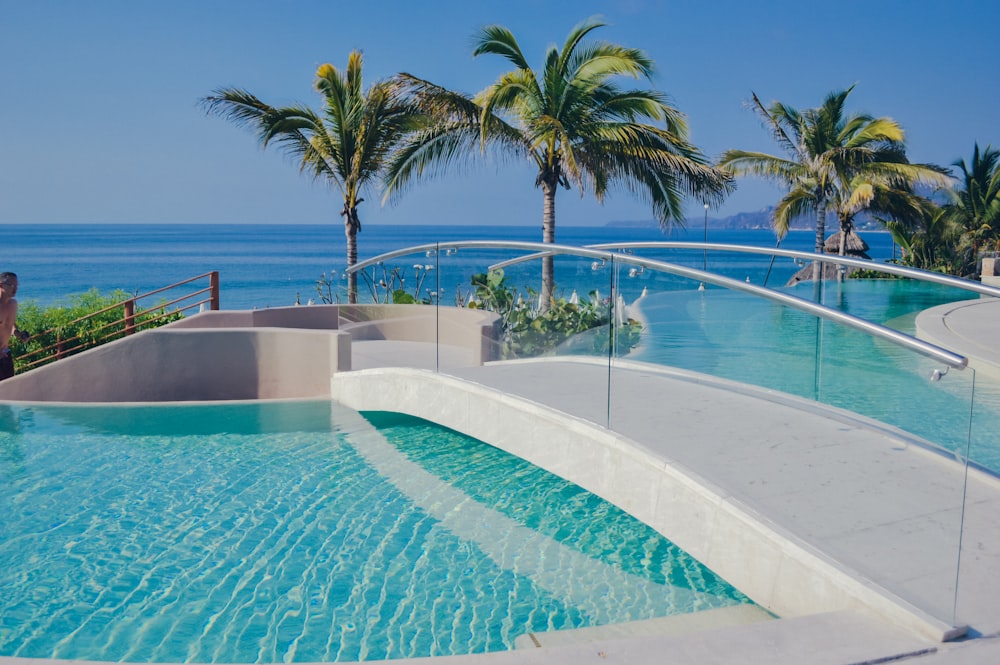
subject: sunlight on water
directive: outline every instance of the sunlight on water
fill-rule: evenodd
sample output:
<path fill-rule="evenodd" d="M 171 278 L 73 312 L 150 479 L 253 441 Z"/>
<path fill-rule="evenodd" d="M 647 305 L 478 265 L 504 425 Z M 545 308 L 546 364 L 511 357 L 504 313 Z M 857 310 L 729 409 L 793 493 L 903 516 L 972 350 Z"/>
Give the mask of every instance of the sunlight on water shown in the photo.
<path fill-rule="evenodd" d="M 340 411 L 323 402 L 129 407 L 5 407 L 0 444 L 0 655 L 153 662 L 266 662 L 377 659 L 505 650 L 522 633 L 647 618 L 749 602 L 744 596 L 650 528 L 576 486 L 480 442 L 409 417 Z"/>

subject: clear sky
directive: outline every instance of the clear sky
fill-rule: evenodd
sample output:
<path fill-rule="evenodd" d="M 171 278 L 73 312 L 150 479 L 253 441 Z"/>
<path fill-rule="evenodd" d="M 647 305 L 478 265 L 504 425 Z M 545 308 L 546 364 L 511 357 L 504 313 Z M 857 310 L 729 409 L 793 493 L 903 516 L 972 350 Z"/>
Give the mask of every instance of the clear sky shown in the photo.
<path fill-rule="evenodd" d="M 299 102 L 318 108 L 321 101 L 312 88 L 316 66 L 328 61 L 342 68 L 351 49 L 363 50 L 367 82 L 405 71 L 472 94 L 491 84 L 509 63 L 495 56 L 471 57 L 471 37 L 483 25 L 498 23 L 511 28 L 529 59 L 539 65 L 546 46 L 562 43 L 572 26 L 597 14 L 609 23 L 592 36 L 645 50 L 659 66 L 655 83 L 688 117 L 694 142 L 712 159 L 728 148 L 778 150 L 746 104 L 753 90 L 766 102 L 778 99 L 799 108 L 818 107 L 826 93 L 857 83 L 848 110 L 893 117 L 905 127 L 910 160 L 948 165 L 958 158 L 970 159 L 974 143 L 1000 145 L 1000 110 L 996 42 L 1000 3 L 996 0 L 642 0 L 553 2 L 548 0 L 465 0 L 456 2 L 303 0 L 0 0 L 0 223 L 89 222 L 341 223 L 337 191 L 308 179 L 279 150 L 261 150 L 251 132 L 205 114 L 197 100 L 221 86 L 243 87 L 275 106 Z M 496 224 L 541 225 L 541 194 L 527 165 L 509 164 L 449 175 L 415 187 L 394 205 L 381 206 L 379 192 L 371 192 L 360 210 L 364 224 Z M 558 225 L 597 225 L 612 220 L 650 220 L 650 212 L 625 192 L 613 192 L 602 205 L 576 191 L 561 191 L 557 204 Z M 747 179 L 713 217 L 763 208 L 779 198 L 775 187 Z M 701 219 L 701 204 L 691 201 L 691 216 Z"/>

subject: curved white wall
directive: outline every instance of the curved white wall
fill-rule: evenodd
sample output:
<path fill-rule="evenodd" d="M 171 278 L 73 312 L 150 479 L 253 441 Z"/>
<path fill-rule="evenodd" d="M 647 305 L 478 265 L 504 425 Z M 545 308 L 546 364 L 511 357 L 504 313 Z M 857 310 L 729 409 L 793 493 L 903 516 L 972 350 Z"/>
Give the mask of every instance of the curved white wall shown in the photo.
<path fill-rule="evenodd" d="M 0 400 L 79 402 L 189 401 L 329 397 L 331 375 L 351 368 L 351 340 L 356 338 L 454 344 L 469 349 L 474 363 L 490 360 L 496 349 L 496 315 L 488 312 L 417 305 L 327 305 L 247 311 L 210 311 L 112 342 L 0 382 Z"/>

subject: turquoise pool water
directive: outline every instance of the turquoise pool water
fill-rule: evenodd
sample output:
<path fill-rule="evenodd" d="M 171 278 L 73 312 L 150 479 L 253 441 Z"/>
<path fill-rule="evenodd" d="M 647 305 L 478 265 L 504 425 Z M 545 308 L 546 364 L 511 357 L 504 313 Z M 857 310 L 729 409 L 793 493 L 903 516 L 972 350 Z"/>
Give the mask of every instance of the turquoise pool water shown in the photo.
<path fill-rule="evenodd" d="M 634 620 L 749 602 L 743 595 L 656 532 L 582 489 L 485 444 L 417 419 L 381 413 L 360 415 L 320 402 L 123 407 L 1 407 L 0 421 L 0 656 L 147 662 L 262 662 L 362 660 L 507 650 L 521 633 Z"/>
<path fill-rule="evenodd" d="M 906 430 L 948 450 L 961 454 L 1000 474 L 1000 448 L 993 433 L 1000 431 L 1000 386 L 995 379 L 970 370 L 949 372 L 940 382 L 930 382 L 931 371 L 942 368 L 941 364 L 882 340 L 749 295 L 719 289 L 693 290 L 653 293 L 632 307 L 646 322 L 642 344 L 628 358 L 682 368 L 781 391 L 840 407 Z M 953 288 L 904 280 L 851 280 L 825 284 L 824 304 L 913 335 L 917 313 L 940 304 L 979 296 Z M 813 295 L 811 283 L 789 289 L 792 294 L 808 299 Z"/>

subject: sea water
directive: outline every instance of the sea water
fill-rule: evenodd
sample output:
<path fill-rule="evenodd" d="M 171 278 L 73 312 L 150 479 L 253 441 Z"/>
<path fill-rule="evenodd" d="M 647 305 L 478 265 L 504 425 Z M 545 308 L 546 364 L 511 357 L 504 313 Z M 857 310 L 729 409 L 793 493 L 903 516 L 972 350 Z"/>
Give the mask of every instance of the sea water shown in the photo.
<path fill-rule="evenodd" d="M 49 306 L 96 287 L 103 294 L 119 289 L 139 295 L 211 271 L 219 271 L 223 309 L 257 309 L 320 301 L 316 283 L 324 275 L 341 274 L 346 265 L 342 226 L 300 225 L 130 224 L 4 224 L 4 262 L 0 270 L 19 273 L 19 299 Z M 465 226 L 368 226 L 357 236 L 360 260 L 415 245 L 460 240 L 508 240 L 541 242 L 541 230 L 533 227 Z M 772 261 L 768 256 L 696 251 L 667 256 L 700 269 L 704 260 L 709 270 L 760 284 L 770 269 L 769 285 L 782 286 L 798 268 L 789 258 Z M 655 227 L 566 227 L 557 230 L 557 243 L 571 245 L 660 240 L 703 241 L 703 229 L 675 230 L 666 235 Z M 708 230 L 709 242 L 775 247 L 777 240 L 770 230 Z M 470 251 L 459 275 L 452 271 L 452 283 L 445 289 L 449 297 L 456 287 L 468 287 L 472 273 L 486 271 L 485 255 Z M 875 259 L 887 259 L 895 253 L 891 237 L 885 232 L 863 234 Z M 782 248 L 810 251 L 815 237 L 811 231 L 792 231 L 781 243 Z M 576 287 L 573 280 L 557 274 L 567 295 Z M 415 260 L 399 262 L 411 271 Z"/>

